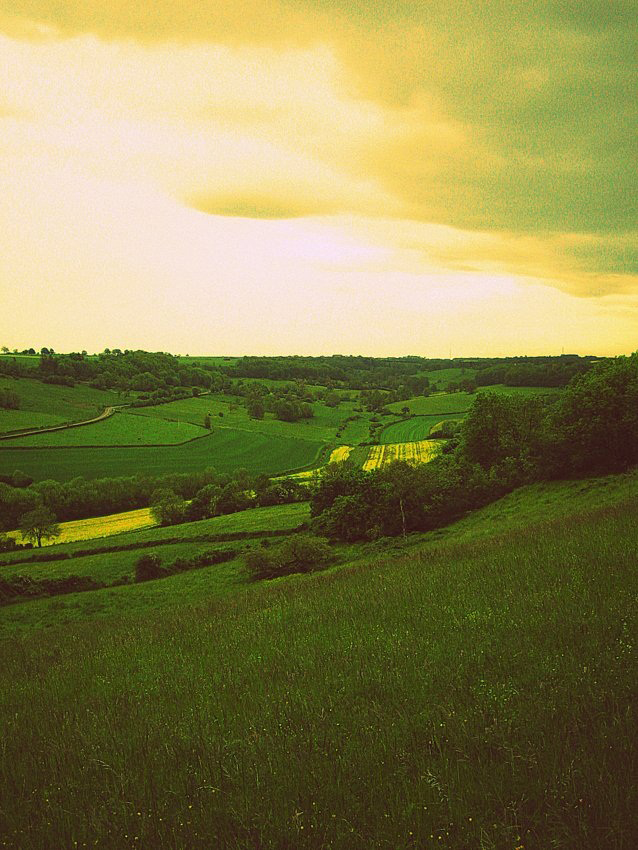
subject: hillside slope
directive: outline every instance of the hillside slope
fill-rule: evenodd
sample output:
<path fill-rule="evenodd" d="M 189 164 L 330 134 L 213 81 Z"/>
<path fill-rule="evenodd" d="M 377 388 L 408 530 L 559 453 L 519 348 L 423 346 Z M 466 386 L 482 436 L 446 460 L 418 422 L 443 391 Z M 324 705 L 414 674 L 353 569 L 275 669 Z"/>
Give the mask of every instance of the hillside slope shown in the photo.
<path fill-rule="evenodd" d="M 46 642 L 40 636 L 4 641 L 0 717 L 4 732 L 0 778 L 0 846 L 52 848 L 64 846 L 230 848 L 469 848 L 633 847 L 636 834 L 636 675 L 638 506 L 623 475 L 616 500 L 590 507 L 544 520 L 537 490 L 528 502 L 526 523 L 468 529 L 463 536 L 417 546 L 402 555 L 380 551 L 348 567 L 250 588 L 225 599 L 152 612 L 137 620 L 125 617 L 48 630 Z"/>

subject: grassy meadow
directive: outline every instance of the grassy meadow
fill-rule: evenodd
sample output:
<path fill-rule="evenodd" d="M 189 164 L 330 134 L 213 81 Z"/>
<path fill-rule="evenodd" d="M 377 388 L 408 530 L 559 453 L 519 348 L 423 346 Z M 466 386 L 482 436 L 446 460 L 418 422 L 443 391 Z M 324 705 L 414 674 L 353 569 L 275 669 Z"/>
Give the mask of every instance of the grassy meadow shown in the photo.
<path fill-rule="evenodd" d="M 184 421 L 177 422 L 156 418 L 148 419 L 127 413 L 118 412 L 99 422 L 79 427 L 14 438 L 2 442 L 2 447 L 14 447 L 101 446 L 178 444 L 207 433 L 205 429 Z"/>
<path fill-rule="evenodd" d="M 537 850 L 579 847 L 629 850 L 635 846 L 638 776 L 635 730 L 638 510 L 636 474 L 527 487 L 439 532 L 351 548 L 352 563 L 322 573 L 256 585 L 243 585 L 233 562 L 153 582 L 51 600 L 41 600 L 0 609 L 0 619 L 31 607 L 41 619 L 1 642 L 0 722 L 3 729 L 0 781 L 0 847 L 203 848 L 328 848 L 350 850 L 421 848 Z M 70 604 L 86 606 L 72 617 Z"/>
<path fill-rule="evenodd" d="M 117 392 L 98 390 L 82 384 L 71 387 L 46 384 L 34 379 L 24 378 L 16 379 L 0 376 L 0 389 L 8 389 L 16 392 L 20 396 L 21 407 L 16 410 L 0 409 L 0 434 L 20 429 L 62 424 L 95 417 L 106 407 L 123 402 Z"/>
<path fill-rule="evenodd" d="M 330 442 L 336 440 L 336 433 L 340 426 L 348 417 L 356 415 L 354 409 L 357 405 L 352 402 L 342 402 L 337 408 L 331 408 L 320 402 L 313 402 L 314 415 L 312 419 L 295 422 L 284 422 L 279 420 L 271 413 L 266 413 L 263 419 L 251 419 L 245 407 L 225 396 L 213 395 L 196 398 L 191 398 L 160 405 L 135 409 L 136 415 L 156 419 L 185 422 L 201 425 L 207 413 L 211 416 L 213 430 L 232 428 L 247 430 L 252 433 L 274 436 L 292 437 L 305 440 Z M 367 438 L 369 431 L 369 414 L 361 413 L 358 420 L 348 423 L 348 430 L 343 432 L 344 441 L 359 441 Z"/>
<path fill-rule="evenodd" d="M 401 414 L 404 408 L 408 407 L 408 413 L 416 415 L 432 415 L 443 414 L 448 418 L 448 414 L 455 413 L 464 413 L 468 411 L 476 397 L 476 393 L 455 392 L 433 394 L 429 396 L 419 396 L 405 401 L 395 402 L 386 406 L 394 413 Z M 503 394 L 520 396 L 555 395 L 561 391 L 553 388 L 537 387 L 508 387 L 500 385 L 477 388 L 477 392 L 494 392 Z"/>

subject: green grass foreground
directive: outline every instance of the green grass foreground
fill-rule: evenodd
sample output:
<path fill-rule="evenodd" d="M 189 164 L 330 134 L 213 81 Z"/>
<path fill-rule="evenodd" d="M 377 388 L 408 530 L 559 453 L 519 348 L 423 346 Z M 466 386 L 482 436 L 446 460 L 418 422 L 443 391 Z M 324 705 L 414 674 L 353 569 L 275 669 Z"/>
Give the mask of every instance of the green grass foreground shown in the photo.
<path fill-rule="evenodd" d="M 66 626 L 1 643 L 0 847 L 45 850 L 87 845 L 108 848 L 329 848 L 354 850 L 444 847 L 452 849 L 634 848 L 638 787 L 635 712 L 636 674 L 638 505 L 628 490 L 615 502 L 542 521 L 543 492 L 535 488 L 530 502 L 539 509 L 523 528 L 493 512 L 491 529 L 465 524 L 464 534 L 399 553 L 373 553 L 348 567 L 248 588 L 221 599 Z M 190 577 L 186 575 L 148 584 L 164 586 Z"/>

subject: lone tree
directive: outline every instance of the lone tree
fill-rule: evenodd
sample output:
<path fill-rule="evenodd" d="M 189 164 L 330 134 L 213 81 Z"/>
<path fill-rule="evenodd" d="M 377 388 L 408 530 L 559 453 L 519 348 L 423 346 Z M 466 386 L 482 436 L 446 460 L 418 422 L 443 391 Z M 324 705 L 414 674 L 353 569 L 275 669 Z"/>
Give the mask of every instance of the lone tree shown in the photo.
<path fill-rule="evenodd" d="M 25 514 L 22 518 L 20 524 L 20 531 L 23 538 L 31 542 L 37 542 L 38 547 L 42 547 L 42 540 L 59 537 L 61 533 L 61 529 L 57 522 L 54 514 L 47 507 L 39 507 Z"/>

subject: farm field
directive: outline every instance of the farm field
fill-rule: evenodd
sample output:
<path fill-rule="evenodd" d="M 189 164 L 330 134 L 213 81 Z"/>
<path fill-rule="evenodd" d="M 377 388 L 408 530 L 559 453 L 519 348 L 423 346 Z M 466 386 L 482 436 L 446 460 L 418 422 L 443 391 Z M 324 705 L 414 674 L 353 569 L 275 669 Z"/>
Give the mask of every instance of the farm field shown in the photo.
<path fill-rule="evenodd" d="M 59 523 L 62 534 L 59 537 L 42 541 L 43 546 L 59 545 L 65 543 L 105 537 L 157 525 L 149 508 L 141 508 L 126 512 Z M 18 530 L 7 533 L 19 543 L 25 542 Z"/>
<path fill-rule="evenodd" d="M 370 545 L 356 562 L 321 573 L 247 587 L 214 567 L 148 583 L 11 606 L 0 610 L 0 621 L 19 638 L 2 642 L 0 718 L 4 751 L 0 796 L 5 843 L 10 847 L 128 846 L 129 834 L 143 847 L 209 848 L 211 834 L 219 847 L 283 847 L 293 832 L 295 848 L 316 850 L 316 835 L 339 850 L 379 848 L 492 848 L 607 847 L 630 850 L 635 819 L 631 789 L 636 788 L 635 675 L 637 503 L 623 480 L 615 501 L 613 483 L 604 490 L 591 482 L 568 482 L 521 492 L 515 508 L 527 515 L 526 527 L 495 528 L 493 515 L 456 537 L 392 552 Z M 609 496 L 604 507 L 595 503 L 600 490 Z M 578 485 L 591 486 L 580 499 Z"/>
<path fill-rule="evenodd" d="M 126 447 L 106 446 L 97 449 L 79 447 L 49 448 L 4 448 L 0 443 L 0 474 L 11 474 L 18 469 L 37 480 L 51 479 L 65 481 L 77 476 L 88 478 L 127 476 L 135 474 L 158 475 L 174 472 L 184 473 L 211 467 L 220 472 L 230 472 L 244 467 L 251 473 L 277 474 L 314 463 L 324 443 L 275 434 L 268 436 L 260 433 L 228 428 L 219 428 L 199 439 L 180 445 Z"/>
<path fill-rule="evenodd" d="M 253 534 L 292 530 L 308 520 L 310 515 L 308 501 L 253 509 L 230 514 L 167 527 L 151 526 L 129 530 L 121 530 L 107 539 L 101 539 L 101 534 L 95 541 L 95 546 L 101 548 L 112 545 L 114 547 L 144 545 L 156 541 L 186 541 L 202 535 L 220 537 L 246 533 Z M 94 538 L 83 538 L 80 541 L 54 544 L 52 551 L 68 554 L 73 557 L 76 553 L 88 549 L 87 541 Z M 24 550 L 19 552 L 0 553 L 0 564 L 15 563 L 31 558 L 38 553 L 33 550 Z M 114 527 L 118 524 L 117 517 L 123 517 L 125 522 L 135 514 L 141 516 L 150 509 L 143 509 L 112 515 Z M 98 523 L 98 531 L 100 521 L 112 517 L 98 517 L 85 520 L 75 521 L 79 524 L 86 523 L 88 528 L 94 521 Z"/>
<path fill-rule="evenodd" d="M 92 418 L 102 412 L 106 407 L 122 403 L 122 399 L 116 392 L 99 390 L 79 384 L 72 388 L 62 386 L 46 384 L 34 379 L 22 378 L 17 380 L 0 376 L 0 388 L 9 389 L 17 393 L 21 401 L 21 407 L 17 410 L 0 409 L 0 433 L 32 427 L 55 425 Z"/>
<path fill-rule="evenodd" d="M 244 406 L 230 400 L 226 396 L 213 395 L 171 402 L 167 404 L 134 409 L 136 414 L 145 417 L 157 417 L 163 419 L 185 421 L 201 426 L 207 413 L 211 416 L 213 431 L 229 428 L 242 429 L 253 433 L 291 437 L 305 440 L 330 442 L 335 440 L 335 436 L 340 424 L 348 417 L 354 415 L 355 402 L 345 402 L 336 408 L 331 408 L 319 402 L 313 402 L 314 417 L 309 420 L 302 420 L 298 422 L 284 422 L 276 419 L 272 413 L 266 413 L 263 420 L 250 419 Z M 354 423 L 349 423 L 350 430 L 342 432 L 345 440 L 346 433 L 360 435 L 356 441 L 367 438 L 369 414 L 357 414 L 362 417 Z M 354 442 L 353 436 L 346 437 Z"/>
<path fill-rule="evenodd" d="M 501 385 L 493 385 L 493 386 L 478 388 L 475 394 L 462 392 L 434 394 L 426 397 L 420 396 L 400 402 L 391 403 L 386 407 L 399 415 L 404 407 L 409 407 L 409 413 L 420 415 L 435 415 L 439 413 L 444 414 L 459 412 L 467 412 L 479 392 L 490 392 L 518 396 L 555 395 L 561 392 L 561 390 L 543 387 L 508 387 Z"/>
<path fill-rule="evenodd" d="M 421 440 L 412 442 L 404 442 L 371 446 L 367 458 L 363 464 L 363 470 L 368 471 L 381 467 L 397 460 L 417 464 L 425 463 L 437 456 L 441 446 L 440 441 L 432 440 Z"/>
<path fill-rule="evenodd" d="M 71 446 L 99 446 L 177 444 L 199 436 L 205 436 L 208 432 L 203 428 L 184 421 L 177 422 L 156 418 L 145 418 L 122 412 L 117 413 L 99 422 L 65 430 L 36 434 L 2 441 L 2 447 Z"/>
<path fill-rule="evenodd" d="M 443 418 L 448 419 L 462 419 L 465 415 L 463 412 L 456 414 L 441 414 L 425 416 L 426 415 L 417 416 L 394 423 L 390 424 L 383 429 L 380 435 L 380 442 L 384 444 L 389 443 L 397 443 L 422 440 L 427 439 L 431 433 L 433 427 L 440 423 Z"/>

